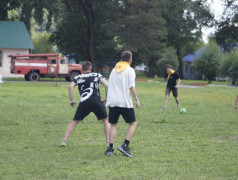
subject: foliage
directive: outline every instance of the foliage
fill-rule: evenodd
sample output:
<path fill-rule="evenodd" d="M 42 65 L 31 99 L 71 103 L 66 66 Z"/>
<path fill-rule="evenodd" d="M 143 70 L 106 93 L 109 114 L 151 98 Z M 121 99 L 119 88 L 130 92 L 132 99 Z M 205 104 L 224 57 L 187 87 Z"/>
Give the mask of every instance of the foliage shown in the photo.
<path fill-rule="evenodd" d="M 197 71 L 199 75 L 205 75 L 209 82 L 210 84 L 214 78 L 218 75 L 219 70 L 219 66 L 221 57 L 221 53 L 217 45 L 216 44 L 211 42 L 208 46 L 201 51 L 201 53 L 200 57 L 196 58 L 192 64 L 193 68 L 194 66 L 195 71 Z"/>
<path fill-rule="evenodd" d="M 173 69 L 177 70 L 179 66 L 178 62 L 178 58 L 176 54 L 176 50 L 172 47 L 169 47 L 165 49 L 165 53 L 164 51 L 161 55 L 162 56 L 160 60 L 158 60 L 156 64 L 157 66 L 158 71 L 157 74 L 160 77 L 166 77 L 167 73 L 166 71 L 166 67 L 164 67 L 168 64 L 172 65 Z"/>
<path fill-rule="evenodd" d="M 224 9 L 222 19 L 217 22 L 216 23 L 218 28 L 217 29 L 214 35 L 215 38 L 218 44 L 223 46 L 224 50 L 227 51 L 226 46 L 227 43 L 233 43 L 238 42 L 238 29 L 237 25 L 238 21 L 238 10 L 237 1 L 226 0 L 224 3 L 225 8 Z"/>
<path fill-rule="evenodd" d="M 93 5 L 92 4 L 93 21 L 93 25 L 89 25 L 89 20 L 85 18 L 86 14 L 85 9 L 85 4 L 83 4 L 78 1 L 68 0 L 63 3 L 60 8 L 61 14 L 56 26 L 56 30 L 53 34 L 51 38 L 52 42 L 56 43 L 60 50 L 65 54 L 71 53 L 75 53 L 79 56 L 79 60 L 95 60 L 95 62 L 102 62 L 109 61 L 113 60 L 115 52 L 115 48 L 117 45 L 116 39 L 116 35 L 112 31 L 114 28 L 114 24 L 116 16 L 116 9 L 111 7 L 117 2 L 101 1 L 90 1 Z M 92 30 L 91 35 L 89 33 L 89 28 Z M 89 40 L 89 36 L 93 36 Z M 109 9 L 106 12 L 105 9 Z"/>
<path fill-rule="evenodd" d="M 232 78 L 233 84 L 238 80 L 238 50 L 233 50 L 229 53 L 225 53 L 222 57 L 221 63 L 219 68 L 221 76 L 223 77 L 230 76 L 228 77 Z"/>
<path fill-rule="evenodd" d="M 33 53 L 56 53 L 56 52 L 53 45 L 49 40 L 49 39 L 51 35 L 50 33 L 38 33 L 33 40 L 34 50 L 33 48 Z"/>
<path fill-rule="evenodd" d="M 213 19 L 213 17 L 210 12 L 209 7 L 205 5 L 206 0 L 202 2 L 199 0 L 192 1 L 188 0 L 183 1 L 177 0 L 176 1 L 172 0 L 163 0 L 164 7 L 163 12 L 163 16 L 166 21 L 166 25 L 168 30 L 167 42 L 168 46 L 172 46 L 176 49 L 179 63 L 179 73 L 183 79 L 183 62 L 182 57 L 188 53 L 188 49 L 190 50 L 189 54 L 195 50 L 190 47 L 196 48 L 200 44 L 201 38 L 201 27 L 210 26 Z"/>
<path fill-rule="evenodd" d="M 156 66 L 156 61 L 160 58 L 160 54 L 163 49 L 165 45 L 166 31 L 165 22 L 163 18 L 162 19 L 162 14 L 161 1 L 155 0 L 147 1 L 141 0 L 137 1 L 131 0 L 126 0 L 128 1 L 123 1 L 122 5 L 123 9 L 121 10 L 123 15 L 119 21 L 120 26 L 119 29 L 119 33 L 120 39 L 124 49 L 128 49 L 132 51 L 136 56 L 135 60 L 136 60 L 135 64 L 138 64 L 142 62 L 149 67 L 149 76 L 152 77 L 154 76 L 154 69 Z"/>
<path fill-rule="evenodd" d="M 7 21 L 8 19 L 8 12 L 17 8 L 18 8 L 21 3 L 21 1 L 19 0 L 14 0 L 8 1 L 10 0 L 6 1 L 8 0 L 1 0 L 0 3 L 0 21 Z"/>
<path fill-rule="evenodd" d="M 64 135 L 65 130 L 68 124 L 72 119 L 76 109 L 69 106 L 68 91 L 68 83 L 59 83 L 57 87 L 52 83 L 45 83 L 9 82 L 1 85 L 0 94 L 0 131 L 1 135 L 0 148 L 1 159 L 0 168 L 0 175 L 1 179 L 86 179 L 171 179 L 238 179 L 238 173 L 237 165 L 238 159 L 237 145 L 238 146 L 237 112 L 232 113 L 232 106 L 237 92 L 236 88 L 228 87 L 179 88 L 181 106 L 186 108 L 188 113 L 184 115 L 179 115 L 179 111 L 171 96 L 166 113 L 162 111 L 164 98 L 165 83 L 151 83 L 137 82 L 136 86 L 141 105 L 141 109 L 135 109 L 138 125 L 134 136 L 129 146 L 135 157 L 131 158 L 124 157 L 116 148 L 123 143 L 128 126 L 120 117 L 117 129 L 117 135 L 115 139 L 115 147 L 114 156 L 108 158 L 104 154 L 106 148 L 102 121 L 97 121 L 95 115 L 91 114 L 76 127 L 65 148 L 58 147 Z M 79 97 L 75 87 L 75 99 Z M 105 90 L 101 89 L 103 98 Z"/>

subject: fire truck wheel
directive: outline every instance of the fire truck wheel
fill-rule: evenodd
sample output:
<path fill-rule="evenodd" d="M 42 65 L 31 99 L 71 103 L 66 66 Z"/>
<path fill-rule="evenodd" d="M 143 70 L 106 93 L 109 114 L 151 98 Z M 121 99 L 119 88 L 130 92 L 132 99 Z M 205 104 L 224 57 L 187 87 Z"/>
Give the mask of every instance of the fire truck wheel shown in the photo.
<path fill-rule="evenodd" d="M 40 80 L 40 76 L 38 72 L 30 72 L 28 76 L 29 81 L 39 81 Z"/>
<path fill-rule="evenodd" d="M 24 77 L 26 81 L 29 81 L 29 77 L 28 74 L 25 74 Z"/>
<path fill-rule="evenodd" d="M 73 81 L 73 78 L 81 73 L 77 72 L 79 71 L 74 71 L 70 73 L 70 81 Z"/>

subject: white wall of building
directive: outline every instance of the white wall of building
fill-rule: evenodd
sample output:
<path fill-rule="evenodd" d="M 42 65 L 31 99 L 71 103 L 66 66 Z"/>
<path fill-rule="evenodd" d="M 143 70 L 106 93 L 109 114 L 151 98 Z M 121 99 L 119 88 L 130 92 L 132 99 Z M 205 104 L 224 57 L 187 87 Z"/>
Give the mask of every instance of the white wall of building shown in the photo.
<path fill-rule="evenodd" d="M 10 77 L 24 77 L 24 75 L 19 75 L 11 74 L 10 71 L 10 63 L 11 59 L 7 56 L 9 55 L 22 54 L 29 54 L 29 50 L 27 49 L 8 49 L 0 48 L 0 51 L 2 51 L 2 67 L 0 67 L 0 74 L 1 74 L 3 78 Z"/>

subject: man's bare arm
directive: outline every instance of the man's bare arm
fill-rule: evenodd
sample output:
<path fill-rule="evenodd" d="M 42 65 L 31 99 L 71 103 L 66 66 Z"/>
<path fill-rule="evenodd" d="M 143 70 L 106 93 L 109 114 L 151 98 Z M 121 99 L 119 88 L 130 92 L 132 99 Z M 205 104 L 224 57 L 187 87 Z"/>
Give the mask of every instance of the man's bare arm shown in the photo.
<path fill-rule="evenodd" d="M 71 82 L 69 86 L 69 96 L 70 100 L 70 104 L 73 108 L 77 103 L 74 101 L 73 96 L 73 88 L 75 87 L 75 83 L 73 82 Z"/>
<path fill-rule="evenodd" d="M 138 98 L 137 95 L 135 87 L 131 87 L 130 89 L 136 104 L 136 107 L 139 108 L 140 107 L 140 103 Z"/>
<path fill-rule="evenodd" d="M 107 80 L 105 79 L 103 79 L 102 84 L 104 85 L 105 91 L 105 97 L 107 97 L 108 85 Z"/>

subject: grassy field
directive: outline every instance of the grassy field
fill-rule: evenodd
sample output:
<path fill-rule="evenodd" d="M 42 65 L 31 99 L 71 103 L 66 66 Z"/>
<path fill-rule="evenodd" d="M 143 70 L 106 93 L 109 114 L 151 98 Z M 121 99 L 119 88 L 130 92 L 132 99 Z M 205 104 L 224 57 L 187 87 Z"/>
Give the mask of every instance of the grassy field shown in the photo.
<path fill-rule="evenodd" d="M 138 127 L 130 145 L 134 158 L 126 158 L 116 149 L 113 157 L 108 157 L 103 154 L 106 149 L 103 130 L 103 125 L 92 113 L 76 127 L 65 148 L 59 147 L 67 126 L 73 117 L 75 110 L 69 106 L 68 89 L 68 83 L 58 83 L 57 87 L 55 83 L 43 82 L 39 83 L 25 82 L 7 82 L 2 85 L 0 92 L 0 179 L 102 179 L 202 179 L 238 179 L 238 112 L 232 112 L 233 103 L 238 92 L 236 87 L 230 87 L 210 86 L 194 88 L 182 87 L 178 89 L 182 107 L 186 108 L 188 113 L 184 115 L 180 114 L 172 96 L 169 99 L 167 112 L 163 111 L 165 83 L 153 83 L 137 82 L 137 91 L 142 106 L 136 112 Z M 120 118 L 115 141 L 116 147 L 123 143 L 127 125 Z M 80 98 L 75 87 L 75 100 Z"/>

